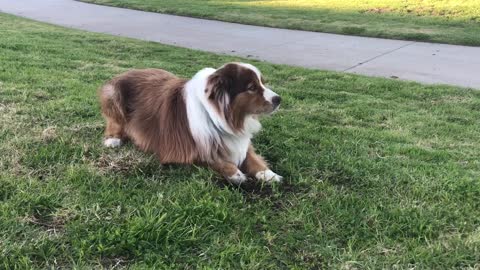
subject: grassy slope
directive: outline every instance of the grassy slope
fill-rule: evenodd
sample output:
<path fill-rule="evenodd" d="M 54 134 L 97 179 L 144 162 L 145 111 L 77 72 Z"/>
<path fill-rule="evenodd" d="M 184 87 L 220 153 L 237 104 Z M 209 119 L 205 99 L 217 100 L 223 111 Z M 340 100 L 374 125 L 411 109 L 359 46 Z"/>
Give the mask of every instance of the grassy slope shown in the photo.
<path fill-rule="evenodd" d="M 436 42 L 480 46 L 480 1 L 474 0 L 428 0 L 424 1 L 410 0 L 339 0 L 335 1 L 325 0 L 235 0 L 231 1 L 217 0 L 81 0 L 87 2 L 158 12 L 214 19 L 232 22 L 295 29 L 355 35 Z"/>
<path fill-rule="evenodd" d="M 241 189 L 221 185 L 222 181 L 208 169 L 177 166 L 160 166 L 151 156 L 141 153 L 130 145 L 115 151 L 101 146 L 103 124 L 96 98 L 96 88 L 113 75 L 133 67 L 159 67 L 187 77 L 206 66 L 216 67 L 234 58 L 128 39 L 64 29 L 0 14 L 0 231 L 0 268 L 60 266 L 119 266 L 195 267 L 261 269 L 329 267 L 389 268 L 393 266 L 441 268 L 472 266 L 480 261 L 480 168 L 478 158 L 480 154 L 480 92 L 441 86 L 431 86 L 261 63 L 256 63 L 270 81 L 270 86 L 284 96 L 284 104 L 278 114 L 264 120 L 264 129 L 255 140 L 258 148 L 272 163 L 274 169 L 286 177 L 286 183 L 273 189 L 254 185 Z"/>

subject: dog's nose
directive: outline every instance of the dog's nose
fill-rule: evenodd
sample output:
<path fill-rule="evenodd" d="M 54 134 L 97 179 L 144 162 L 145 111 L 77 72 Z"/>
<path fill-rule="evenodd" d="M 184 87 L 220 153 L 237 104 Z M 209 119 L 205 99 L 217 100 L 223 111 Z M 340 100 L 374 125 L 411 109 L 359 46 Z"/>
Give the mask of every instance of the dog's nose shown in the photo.
<path fill-rule="evenodd" d="M 272 99 L 272 103 L 274 107 L 278 107 L 280 105 L 281 101 L 281 97 L 277 95 L 278 96 L 274 96 Z"/>

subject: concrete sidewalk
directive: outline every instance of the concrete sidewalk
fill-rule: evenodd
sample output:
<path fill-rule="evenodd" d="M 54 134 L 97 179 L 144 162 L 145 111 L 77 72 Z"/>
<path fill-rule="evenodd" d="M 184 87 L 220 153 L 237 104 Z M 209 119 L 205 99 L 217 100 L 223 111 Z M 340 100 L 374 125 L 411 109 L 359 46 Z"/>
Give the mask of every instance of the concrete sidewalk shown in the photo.
<path fill-rule="evenodd" d="M 400 79 L 411 80 L 427 83 L 442 83 L 480 89 L 480 47 L 472 47 L 359 37 L 252 26 L 168 15 L 88 4 L 71 0 L 0 0 L 0 11 L 36 20 L 74 28 L 135 38 L 217 53 L 223 53 L 278 63 L 305 67 L 349 72 L 375 76 L 390 77 L 394 76 Z"/>

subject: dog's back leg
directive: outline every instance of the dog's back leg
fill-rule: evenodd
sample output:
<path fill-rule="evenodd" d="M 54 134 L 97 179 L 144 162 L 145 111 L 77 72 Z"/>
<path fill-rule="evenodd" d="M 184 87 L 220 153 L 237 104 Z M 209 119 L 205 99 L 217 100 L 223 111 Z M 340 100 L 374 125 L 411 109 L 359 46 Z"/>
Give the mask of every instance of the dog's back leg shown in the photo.
<path fill-rule="evenodd" d="M 107 147 L 119 147 L 126 138 L 125 129 L 125 125 L 126 123 L 124 114 L 120 95 L 112 84 L 107 84 L 101 88 L 99 93 L 100 97 L 101 103 L 102 114 L 106 121 L 105 137 L 104 144 Z"/>
<path fill-rule="evenodd" d="M 107 147 L 119 147 L 125 139 L 124 133 L 124 129 L 122 124 L 118 123 L 113 119 L 108 117 L 106 117 L 106 122 L 105 136 L 104 145 Z"/>

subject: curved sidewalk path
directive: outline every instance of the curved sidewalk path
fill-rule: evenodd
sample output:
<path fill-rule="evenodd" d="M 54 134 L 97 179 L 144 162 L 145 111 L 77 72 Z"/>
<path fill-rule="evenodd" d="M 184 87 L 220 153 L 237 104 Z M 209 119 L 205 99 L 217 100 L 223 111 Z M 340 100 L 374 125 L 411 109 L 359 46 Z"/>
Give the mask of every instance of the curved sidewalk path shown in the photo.
<path fill-rule="evenodd" d="M 349 36 L 253 26 L 184 17 L 95 5 L 69 0 L 0 0 L 0 11 L 36 20 L 78 29 L 124 36 L 206 51 L 241 56 L 275 63 L 322 69 L 348 72 L 374 76 L 391 77 L 428 83 L 442 83 L 480 89 L 480 47 L 472 47 Z"/>

